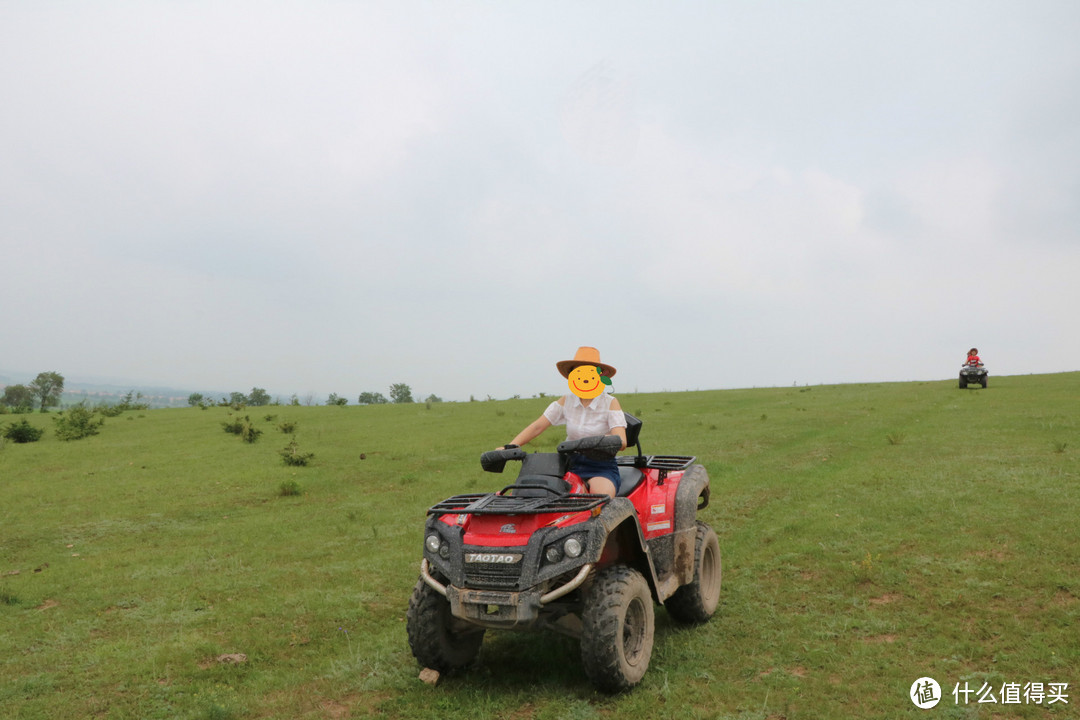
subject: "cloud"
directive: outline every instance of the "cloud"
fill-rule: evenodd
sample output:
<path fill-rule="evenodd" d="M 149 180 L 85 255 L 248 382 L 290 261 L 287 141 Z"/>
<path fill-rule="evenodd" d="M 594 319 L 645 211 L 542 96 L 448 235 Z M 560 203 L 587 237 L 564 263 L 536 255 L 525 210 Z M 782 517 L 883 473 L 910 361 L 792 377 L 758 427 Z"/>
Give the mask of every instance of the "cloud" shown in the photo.
<path fill-rule="evenodd" d="M 1063 331 L 1077 300 L 1080 91 L 1079 12 L 1066 3 L 869 6 L 837 2 L 783 8 L 755 5 L 548 4 L 539 6 L 311 3 L 76 6 L 45 2 L 0 5 L 0 63 L 20 70 L 0 77 L 7 110 L 0 118 L 0 243 L 5 271 L 0 304 L 24 308 L 0 328 L 3 365 L 137 376 L 161 383 L 353 395 L 404 381 L 449 398 L 559 391 L 552 364 L 585 343 L 618 360 L 622 389 L 666 387 L 670 355 L 692 358 L 700 387 L 899 378 L 951 375 L 953 348 L 978 344 L 1016 371 L 1063 369 L 1080 342 Z M 975 295 L 978 320 L 957 314 Z"/>

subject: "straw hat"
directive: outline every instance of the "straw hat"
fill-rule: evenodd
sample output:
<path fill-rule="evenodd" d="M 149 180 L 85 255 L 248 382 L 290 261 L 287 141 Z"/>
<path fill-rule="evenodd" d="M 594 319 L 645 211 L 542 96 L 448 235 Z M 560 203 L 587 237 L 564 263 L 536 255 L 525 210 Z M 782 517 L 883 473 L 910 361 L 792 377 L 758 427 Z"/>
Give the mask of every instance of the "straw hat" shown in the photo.
<path fill-rule="evenodd" d="M 578 348 L 573 360 L 566 360 L 557 362 L 557 368 L 564 377 L 568 377 L 570 372 L 575 368 L 582 365 L 591 365 L 596 366 L 599 370 L 601 375 L 610 378 L 616 374 L 616 369 L 612 366 L 600 362 L 600 355 L 598 350 L 593 347 L 583 346 Z"/>

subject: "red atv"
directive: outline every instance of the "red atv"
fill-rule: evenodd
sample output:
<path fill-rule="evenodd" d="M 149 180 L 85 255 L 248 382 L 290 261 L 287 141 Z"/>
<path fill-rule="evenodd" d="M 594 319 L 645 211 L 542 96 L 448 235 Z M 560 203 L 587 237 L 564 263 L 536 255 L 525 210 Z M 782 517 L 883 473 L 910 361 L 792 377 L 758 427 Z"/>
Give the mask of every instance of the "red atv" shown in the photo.
<path fill-rule="evenodd" d="M 627 442 L 637 447 L 637 455 L 617 457 L 622 484 L 617 497 L 589 494 L 581 478 L 566 471 L 571 453 L 611 458 L 620 450 L 620 439 L 608 435 L 559 444 L 556 453 L 527 453 L 518 448 L 485 452 L 480 460 L 484 471 L 501 472 L 509 459 L 523 463 L 515 484 L 495 493 L 457 495 L 428 509 L 421 574 L 409 602 L 407 629 L 411 650 L 421 665 L 444 673 L 463 668 L 476 658 L 486 629 L 550 630 L 580 639 L 583 669 L 597 688 L 614 693 L 636 686 L 648 668 L 653 644 L 654 602 L 663 604 L 672 618 L 687 623 L 702 623 L 714 615 L 721 587 L 721 558 L 716 533 L 696 517 L 709 503 L 709 479 L 705 468 L 689 456 L 643 456 L 638 438 L 642 422 L 627 413 Z"/>
<path fill-rule="evenodd" d="M 976 364 L 964 364 L 959 374 L 959 389 L 966 389 L 969 384 L 979 384 L 985 389 L 988 385 L 988 371 L 981 362 Z"/>

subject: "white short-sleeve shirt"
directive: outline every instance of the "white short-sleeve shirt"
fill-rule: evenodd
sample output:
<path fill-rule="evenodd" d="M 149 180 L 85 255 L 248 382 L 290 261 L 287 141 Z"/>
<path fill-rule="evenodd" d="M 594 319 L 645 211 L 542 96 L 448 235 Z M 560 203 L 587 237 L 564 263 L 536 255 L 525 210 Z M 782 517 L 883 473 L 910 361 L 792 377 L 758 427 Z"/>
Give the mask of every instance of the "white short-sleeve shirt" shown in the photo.
<path fill-rule="evenodd" d="M 544 412 L 544 417 L 553 425 L 567 425 L 567 440 L 571 441 L 591 436 L 611 434 L 611 430 L 616 427 L 627 427 L 624 413 L 620 410 L 611 410 L 613 397 L 606 392 L 592 400 L 588 406 L 583 405 L 579 397 L 572 394 L 564 397 L 564 403 L 560 405 L 558 401 L 552 402 Z"/>

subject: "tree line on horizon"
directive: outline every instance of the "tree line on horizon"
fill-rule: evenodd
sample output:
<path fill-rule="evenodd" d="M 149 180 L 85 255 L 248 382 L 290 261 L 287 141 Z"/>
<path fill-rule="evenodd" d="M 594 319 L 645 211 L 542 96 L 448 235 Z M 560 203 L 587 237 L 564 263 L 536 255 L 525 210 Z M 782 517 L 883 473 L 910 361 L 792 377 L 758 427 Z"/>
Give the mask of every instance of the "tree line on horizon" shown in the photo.
<path fill-rule="evenodd" d="M 285 404 L 295 406 L 303 404 L 311 405 L 316 404 L 309 398 L 307 403 L 302 403 L 297 395 L 293 394 L 287 403 L 273 400 L 265 388 L 253 387 L 249 394 L 235 391 L 215 402 L 209 396 L 197 392 L 189 394 L 188 405 L 194 407 L 209 407 L 213 405 L 234 407 L 241 406 L 251 406 L 255 407 Z M 393 403 L 404 404 L 415 402 L 411 387 L 404 383 L 395 383 L 389 387 L 389 398 L 378 392 L 366 391 L 359 394 L 357 402 L 360 405 L 373 405 Z M 331 392 L 324 404 L 328 406 L 344 406 L 348 404 L 348 398 Z M 424 401 L 428 403 L 443 401 L 437 396 L 432 394 Z"/>
<path fill-rule="evenodd" d="M 65 384 L 65 377 L 57 371 L 46 371 L 38 374 L 35 379 L 25 384 L 7 385 L 0 396 L 0 413 L 27 413 L 35 411 L 48 412 L 49 408 L 60 406 Z M 302 404 L 298 396 L 293 394 L 287 404 L 274 400 L 264 388 L 253 387 L 250 393 L 233 392 L 216 402 L 208 394 L 193 392 L 187 398 L 188 405 L 193 407 L 228 406 L 261 406 L 286 404 L 297 406 Z M 380 392 L 366 391 L 359 394 L 357 401 L 358 405 L 402 404 L 415 403 L 411 387 L 405 383 L 393 383 L 388 390 L 389 398 Z M 138 406 L 132 401 L 136 394 L 132 390 L 116 404 L 102 403 L 102 407 L 117 405 L 126 409 Z M 324 404 L 330 406 L 343 406 L 348 404 L 348 398 L 332 392 Z M 435 394 L 430 394 L 423 402 L 430 404 L 444 401 Z M 310 397 L 305 404 L 311 405 L 315 404 Z M 141 399 L 143 395 L 139 392 L 136 399 Z M 83 400 L 77 405 L 85 405 Z"/>

